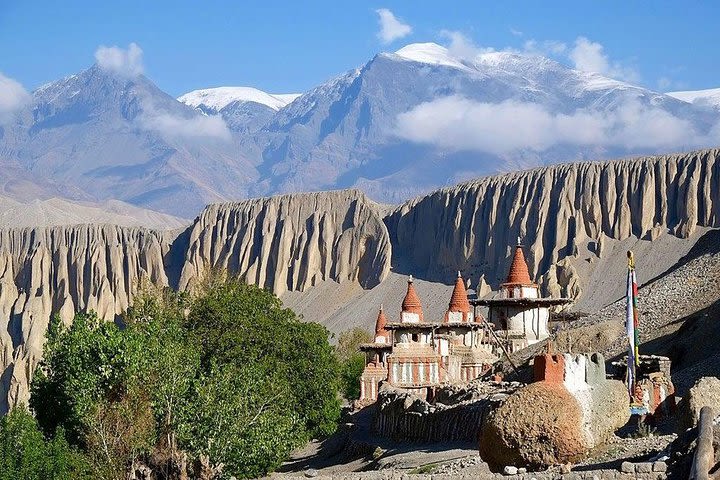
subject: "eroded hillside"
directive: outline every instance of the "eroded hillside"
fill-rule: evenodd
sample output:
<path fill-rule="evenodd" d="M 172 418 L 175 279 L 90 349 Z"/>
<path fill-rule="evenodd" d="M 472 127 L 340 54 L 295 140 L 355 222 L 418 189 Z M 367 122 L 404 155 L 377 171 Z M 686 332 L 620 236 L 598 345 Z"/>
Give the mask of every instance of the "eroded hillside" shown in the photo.
<path fill-rule="evenodd" d="M 322 322 L 336 333 L 354 325 L 371 326 L 378 303 L 384 303 L 391 316 L 399 305 L 406 273 L 419 277 L 418 292 L 426 307 L 426 318 L 440 320 L 457 269 L 476 286 L 481 279 L 496 287 L 508 267 L 510 249 L 519 236 L 525 246 L 532 273 L 552 294 L 576 296 L 579 309 L 599 308 L 622 296 L 625 248 L 636 250 L 640 283 L 663 274 L 691 249 L 698 237 L 717 224 L 720 207 L 720 150 L 705 150 L 686 154 L 601 163 L 570 164 L 490 177 L 442 190 L 408 202 L 389 212 L 354 190 L 280 196 L 208 206 L 189 228 L 176 236 L 142 229 L 109 226 L 82 226 L 0 230 L 0 315 L 5 326 L 0 331 L 2 382 L 0 393 L 4 406 L 27 399 L 27 386 L 40 355 L 49 319 L 55 312 L 68 322 L 76 310 L 96 310 L 105 320 L 112 320 L 127 308 L 138 285 L 145 279 L 156 284 L 188 289 L 212 269 L 227 269 L 260 286 L 271 289 L 306 318 Z"/>

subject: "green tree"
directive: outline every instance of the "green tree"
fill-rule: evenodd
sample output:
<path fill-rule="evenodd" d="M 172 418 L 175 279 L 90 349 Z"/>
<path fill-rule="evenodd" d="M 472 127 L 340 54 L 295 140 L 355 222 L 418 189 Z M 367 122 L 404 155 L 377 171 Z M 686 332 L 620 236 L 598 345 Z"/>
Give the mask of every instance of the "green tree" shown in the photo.
<path fill-rule="evenodd" d="M 366 329 L 359 327 L 342 332 L 338 339 L 338 343 L 335 349 L 335 353 L 341 366 L 341 386 L 343 394 L 347 400 L 359 399 L 360 395 L 360 378 L 365 366 L 365 354 L 359 351 L 360 344 L 372 342 L 373 338 L 371 333 Z"/>
<path fill-rule="evenodd" d="M 373 340 L 373 336 L 371 332 L 364 328 L 360 327 L 355 327 L 340 333 L 335 351 L 338 361 L 342 363 L 357 355 L 359 351 L 360 344 L 367 343 L 371 343 Z"/>
<path fill-rule="evenodd" d="M 192 303 L 186 325 L 202 348 L 202 362 L 207 370 L 212 363 L 233 365 L 252 364 L 280 388 L 284 388 L 294 410 L 305 424 L 308 434 L 312 436 L 326 435 L 333 432 L 339 418 L 340 406 L 337 394 L 339 386 L 339 366 L 328 340 L 328 331 L 319 324 L 301 321 L 293 311 L 282 307 L 281 301 L 270 292 L 234 279 L 212 278 Z"/>
<path fill-rule="evenodd" d="M 134 335 L 138 344 L 142 345 L 144 363 L 142 369 L 142 382 L 145 389 L 150 392 L 153 410 L 158 427 L 159 438 L 163 447 L 168 449 L 171 456 L 177 453 L 176 433 L 180 413 L 188 408 L 200 371 L 200 349 L 190 338 L 184 326 L 184 312 L 187 307 L 188 300 L 186 295 L 146 285 L 139 293 L 124 318 L 130 334 Z"/>
<path fill-rule="evenodd" d="M 72 443 L 86 450 L 97 478 L 122 478 L 131 464 L 147 461 L 167 479 L 184 469 L 184 453 L 194 460 L 207 456 L 211 467 L 223 466 L 224 474 L 244 477 L 259 476 L 278 466 L 292 450 L 310 437 L 333 432 L 339 415 L 339 364 L 328 341 L 328 331 L 318 324 L 303 322 L 271 293 L 233 279 L 214 279 L 193 297 L 168 290 L 144 287 L 123 319 L 123 327 L 101 321 L 93 314 L 78 314 L 69 328 L 56 319 L 49 329 L 43 360 L 31 385 L 31 405 L 45 433 L 65 428 Z"/>
<path fill-rule="evenodd" d="M 24 406 L 18 406 L 0 420 L 0 480 L 44 480 L 91 479 L 88 464 L 81 454 L 70 446 L 65 439 L 63 430 L 59 430 L 53 438 L 46 440 L 38 427 L 36 420 L 29 413 Z"/>
<path fill-rule="evenodd" d="M 304 424 L 292 409 L 285 390 L 264 375 L 261 369 L 249 365 L 239 368 L 232 366 L 216 367 L 198 383 L 195 393 L 198 405 L 187 412 L 179 433 L 181 443 L 196 454 L 205 454 L 216 463 L 222 463 L 225 475 L 252 478 L 261 476 L 277 467 L 302 440 L 304 435 Z"/>
<path fill-rule="evenodd" d="M 354 400 L 360 398 L 360 379 L 365 367 L 365 355 L 361 353 L 356 353 L 344 361 L 341 365 L 342 392 L 347 400 Z"/>
<path fill-rule="evenodd" d="M 52 434 L 61 425 L 67 432 L 68 438 L 75 444 L 82 444 L 84 434 L 99 402 L 103 399 L 113 395 L 119 398 L 124 395 L 131 378 L 139 373 L 141 355 L 139 346 L 132 343 L 115 323 L 102 321 L 93 313 L 77 315 L 69 329 L 57 318 L 53 319 L 49 328 L 47 341 L 44 350 L 44 359 L 40 364 L 32 383 L 30 405 L 46 435 Z"/>

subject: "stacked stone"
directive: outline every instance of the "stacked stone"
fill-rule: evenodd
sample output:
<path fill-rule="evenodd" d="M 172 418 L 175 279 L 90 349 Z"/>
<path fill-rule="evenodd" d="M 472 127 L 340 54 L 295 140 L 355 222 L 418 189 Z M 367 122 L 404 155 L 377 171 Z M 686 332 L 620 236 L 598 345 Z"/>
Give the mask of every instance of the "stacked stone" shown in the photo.
<path fill-rule="evenodd" d="M 396 439 L 429 441 L 433 442 L 452 441 L 476 441 L 483 426 L 492 411 L 497 408 L 511 394 L 522 386 L 517 383 L 495 383 L 491 384 L 471 383 L 463 393 L 448 385 L 448 392 L 438 391 L 436 395 L 447 403 L 430 403 L 402 390 L 383 385 L 377 400 L 377 413 L 374 426 L 377 433 L 383 436 Z"/>

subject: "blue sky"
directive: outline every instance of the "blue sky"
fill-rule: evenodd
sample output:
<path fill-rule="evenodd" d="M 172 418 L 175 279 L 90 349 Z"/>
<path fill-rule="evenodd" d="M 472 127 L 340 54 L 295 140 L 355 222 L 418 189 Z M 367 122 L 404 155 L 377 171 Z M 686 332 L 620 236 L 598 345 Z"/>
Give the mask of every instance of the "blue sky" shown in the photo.
<path fill-rule="evenodd" d="M 132 41 L 142 48 L 144 73 L 173 96 L 193 89 L 224 85 L 250 85 L 275 93 L 304 91 L 344 71 L 364 63 L 379 51 L 393 51 L 408 43 L 431 41 L 447 44 L 457 37 L 478 47 L 523 49 L 529 40 L 538 45 L 565 45 L 565 51 L 557 57 L 565 63 L 574 64 L 570 54 L 581 38 L 591 54 L 600 55 L 608 72 L 661 91 L 720 87 L 720 49 L 717 45 L 717 25 L 720 18 L 719 2 L 589 2 L 483 1 L 451 2 L 384 2 L 380 3 L 325 1 L 299 2 L 247 1 L 199 1 L 131 0 L 123 2 L 91 1 L 0 0 L 0 73 L 19 81 L 27 90 L 90 66 L 99 45 L 127 47 Z M 387 9 L 398 19 L 403 36 L 384 43 L 379 36 L 379 9 Z"/>

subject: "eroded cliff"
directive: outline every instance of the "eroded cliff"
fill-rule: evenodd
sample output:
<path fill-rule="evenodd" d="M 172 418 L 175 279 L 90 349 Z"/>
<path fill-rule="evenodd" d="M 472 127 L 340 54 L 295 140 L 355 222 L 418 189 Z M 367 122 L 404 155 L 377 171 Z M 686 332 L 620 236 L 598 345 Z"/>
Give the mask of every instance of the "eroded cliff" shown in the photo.
<path fill-rule="evenodd" d="M 18 402 L 27 402 L 29 382 L 40 357 L 50 317 L 56 313 L 66 322 L 70 322 L 75 312 L 93 310 L 110 322 L 126 311 L 141 282 L 189 288 L 211 269 L 227 269 L 256 284 L 281 294 L 288 290 L 304 290 L 320 281 L 351 282 L 370 289 L 384 279 L 390 268 L 391 248 L 387 231 L 376 206 L 357 190 L 265 198 L 238 203 L 209 206 L 189 229 L 180 234 L 106 225 L 89 225 L 27 229 L 0 229 L 0 317 L 7 328 L 0 328 L 0 365 L 2 372 L 0 387 L 0 411 Z"/>
<path fill-rule="evenodd" d="M 0 229 L 0 317 L 6 328 L 0 329 L 0 366 L 2 370 L 0 389 L 0 411 L 15 403 L 28 401 L 28 385 L 41 354 L 49 321 L 53 314 L 59 314 L 64 321 L 71 321 L 75 311 L 95 310 L 102 319 L 111 321 L 127 309 L 134 291 L 141 282 L 147 281 L 163 285 L 167 283 L 163 260 L 169 245 L 162 241 L 159 234 L 150 230 L 106 225 L 81 225 L 66 227 L 51 227 L 32 229 Z"/>
<path fill-rule="evenodd" d="M 387 230 L 376 206 L 357 189 L 316 193 L 287 195 L 227 204 L 212 205 L 205 209 L 192 227 L 186 256 L 179 282 L 179 288 L 188 288 L 211 269 L 225 269 L 238 274 L 249 282 L 267 288 L 280 296 L 287 291 L 303 290 L 325 280 L 357 282 L 365 288 L 372 288 L 381 282 L 389 273 L 392 250 Z"/>
<path fill-rule="evenodd" d="M 322 322 L 337 332 L 355 325 L 371 326 L 378 305 L 384 302 L 389 313 L 398 310 L 405 289 L 403 274 L 419 276 L 418 292 L 426 303 L 426 318 L 440 321 L 457 269 L 476 286 L 487 280 L 495 288 L 507 271 L 511 249 L 519 237 L 525 245 L 532 274 L 553 294 L 578 297 L 581 306 L 603 306 L 622 294 L 625 249 L 633 247 L 638 257 L 640 283 L 663 273 L 691 248 L 696 238 L 709 227 L 718 227 L 720 207 L 720 149 L 684 154 L 610 162 L 561 165 L 481 179 L 431 193 L 390 210 L 371 202 L 357 190 L 288 195 L 209 206 L 183 233 L 167 234 L 144 229 L 95 225 L 26 229 L 0 229 L 0 317 L 5 327 L 0 328 L 0 409 L 28 398 L 27 386 L 40 356 L 49 318 L 56 312 L 67 322 L 77 310 L 94 310 L 108 321 L 125 311 L 141 281 L 189 289 L 212 269 L 227 269 L 258 285 L 272 290 L 309 319 Z"/>
<path fill-rule="evenodd" d="M 583 281 L 577 270 L 585 268 L 562 259 L 592 253 L 586 257 L 590 262 L 607 257 L 616 242 L 632 238 L 654 240 L 667 233 L 681 239 L 694 237 L 697 227 L 717 227 L 720 208 L 720 150 L 715 149 L 676 155 L 659 156 L 618 161 L 566 164 L 489 177 L 441 190 L 403 204 L 387 218 L 395 255 L 393 262 L 400 270 L 414 269 L 417 275 L 443 281 L 458 269 L 476 278 L 482 275 L 495 288 L 506 272 L 512 246 L 520 240 L 526 247 L 527 260 L 537 280 L 545 275 L 545 282 L 555 294 L 581 295 Z"/>

